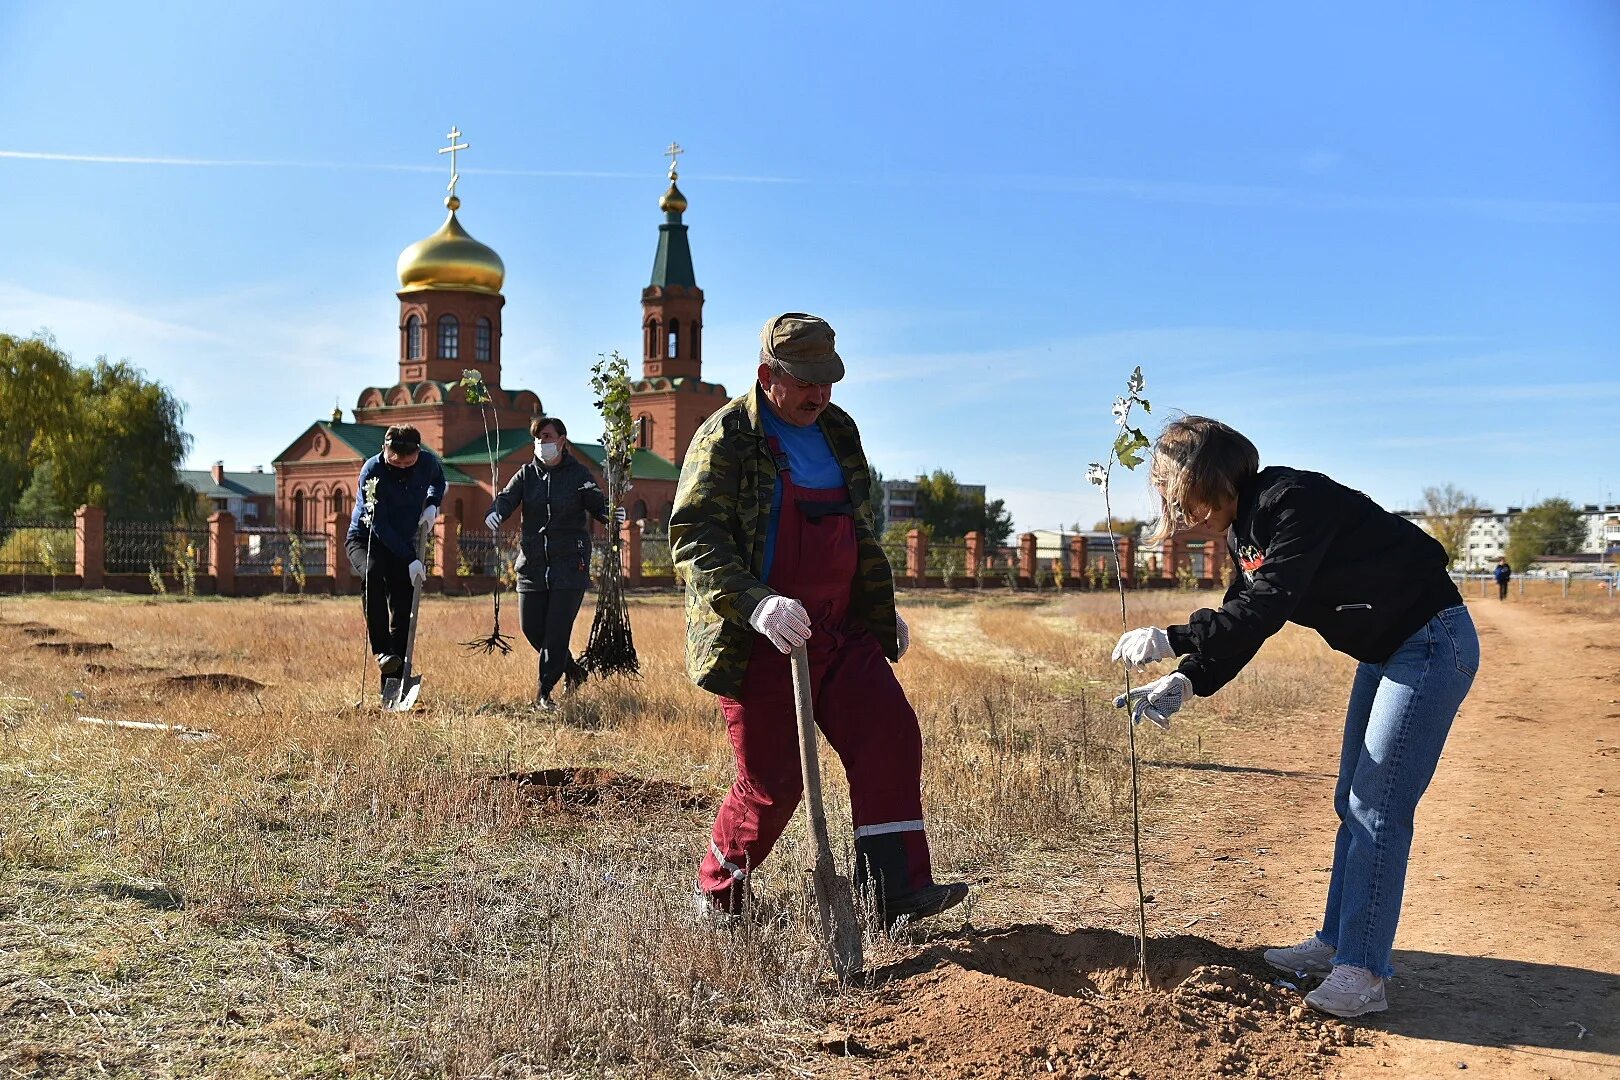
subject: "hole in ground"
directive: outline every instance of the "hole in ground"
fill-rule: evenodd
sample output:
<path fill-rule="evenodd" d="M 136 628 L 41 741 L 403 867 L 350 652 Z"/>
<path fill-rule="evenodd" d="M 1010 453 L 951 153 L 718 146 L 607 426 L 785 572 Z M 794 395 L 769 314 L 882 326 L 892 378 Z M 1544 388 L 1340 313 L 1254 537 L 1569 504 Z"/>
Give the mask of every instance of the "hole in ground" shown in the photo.
<path fill-rule="evenodd" d="M 603 768 L 578 768 L 557 768 L 497 775 L 491 780 L 516 783 L 523 794 L 536 801 L 548 804 L 558 809 L 577 809 L 607 804 L 643 807 L 676 806 L 685 809 L 703 808 L 708 800 L 685 786 L 669 781 L 643 778 Z"/>

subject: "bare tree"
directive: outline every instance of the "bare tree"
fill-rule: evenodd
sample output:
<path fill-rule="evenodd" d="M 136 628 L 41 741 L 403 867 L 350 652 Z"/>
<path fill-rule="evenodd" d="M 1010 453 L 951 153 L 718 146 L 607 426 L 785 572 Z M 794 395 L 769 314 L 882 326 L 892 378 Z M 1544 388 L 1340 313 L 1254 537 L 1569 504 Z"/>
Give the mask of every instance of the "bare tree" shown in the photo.
<path fill-rule="evenodd" d="M 1481 508 L 1478 498 L 1448 483 L 1441 487 L 1426 487 L 1423 493 L 1426 521 L 1429 530 L 1445 549 L 1449 566 L 1455 564 L 1463 552 L 1463 546 L 1473 520 Z"/>

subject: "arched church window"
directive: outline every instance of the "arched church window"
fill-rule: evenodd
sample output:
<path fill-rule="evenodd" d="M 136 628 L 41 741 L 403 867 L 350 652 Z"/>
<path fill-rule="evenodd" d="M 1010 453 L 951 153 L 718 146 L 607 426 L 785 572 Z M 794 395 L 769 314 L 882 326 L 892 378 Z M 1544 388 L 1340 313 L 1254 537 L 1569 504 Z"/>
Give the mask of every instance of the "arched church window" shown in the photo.
<path fill-rule="evenodd" d="M 629 515 L 630 519 L 637 522 L 645 520 L 648 515 L 648 510 L 647 505 L 644 500 L 637 499 Z"/>
<path fill-rule="evenodd" d="M 414 314 L 407 319 L 406 328 L 406 353 L 408 359 L 420 359 L 422 355 L 422 328 L 420 319 Z"/>
<path fill-rule="evenodd" d="M 492 327 L 489 318 L 478 318 L 476 325 L 475 358 L 476 362 L 490 362 L 492 355 Z"/>
<path fill-rule="evenodd" d="M 438 324 L 439 333 L 438 338 L 438 358 L 456 360 L 459 356 L 459 323 L 456 317 L 452 315 L 445 315 L 440 318 Z"/>
<path fill-rule="evenodd" d="M 650 449 L 652 437 L 652 418 L 646 414 L 641 414 L 636 419 L 635 446 L 642 449 Z"/>
<path fill-rule="evenodd" d="M 672 319 L 669 324 L 668 339 L 668 357 L 672 359 L 677 357 L 678 353 L 678 333 L 679 327 L 678 320 Z"/>
<path fill-rule="evenodd" d="M 655 356 L 659 355 L 659 325 L 657 319 L 653 319 L 648 321 L 648 335 L 647 352 L 649 356 Z"/>

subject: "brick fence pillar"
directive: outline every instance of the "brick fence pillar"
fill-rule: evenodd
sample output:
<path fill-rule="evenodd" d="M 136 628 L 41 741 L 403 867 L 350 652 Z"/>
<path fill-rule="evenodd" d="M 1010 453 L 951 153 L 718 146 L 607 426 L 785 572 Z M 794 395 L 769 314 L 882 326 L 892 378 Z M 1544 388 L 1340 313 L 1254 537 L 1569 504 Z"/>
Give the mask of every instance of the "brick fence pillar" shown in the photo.
<path fill-rule="evenodd" d="M 347 553 L 347 530 L 350 519 L 349 515 L 334 512 L 328 515 L 324 524 L 327 550 L 327 568 L 332 580 L 334 595 L 348 595 L 352 586 L 353 576 Z"/>
<path fill-rule="evenodd" d="M 1117 542 L 1118 558 L 1118 575 L 1121 580 L 1132 585 L 1136 584 L 1135 577 L 1135 545 L 1133 539 L 1129 537 L 1120 537 Z"/>
<path fill-rule="evenodd" d="M 983 562 L 983 534 L 977 531 L 972 531 L 967 533 L 964 539 L 965 543 L 965 565 L 964 572 L 966 577 L 976 580 L 980 575 Z"/>
<path fill-rule="evenodd" d="M 1038 581 L 1037 560 L 1037 539 L 1033 532 L 1020 534 L 1018 540 L 1019 578 L 1027 580 L 1032 586 Z"/>
<path fill-rule="evenodd" d="M 1163 564 L 1161 570 L 1161 576 L 1166 579 L 1174 580 L 1177 575 L 1177 571 L 1186 555 L 1185 543 L 1172 536 L 1164 541 L 1162 547 Z"/>
<path fill-rule="evenodd" d="M 626 520 L 619 528 L 621 567 L 622 576 L 630 586 L 640 585 L 642 577 L 642 527 L 640 522 L 635 520 Z"/>
<path fill-rule="evenodd" d="M 906 573 L 913 585 L 920 585 L 927 572 L 927 556 L 928 540 L 926 532 L 919 529 L 911 529 L 907 534 L 906 561 Z"/>
<path fill-rule="evenodd" d="M 457 576 L 460 562 L 459 545 L 459 520 L 456 516 L 453 507 L 442 507 L 434 526 L 437 533 L 436 544 L 438 555 L 438 575 L 440 579 L 442 595 L 451 595 L 457 587 Z"/>
<path fill-rule="evenodd" d="M 1082 587 L 1086 584 L 1087 562 L 1087 542 L 1084 536 L 1076 535 L 1069 538 L 1069 562 L 1070 570 L 1066 580 L 1074 587 Z"/>
<path fill-rule="evenodd" d="M 75 513 L 75 572 L 80 577 L 82 587 L 86 589 L 98 589 L 104 587 L 105 522 L 106 518 L 104 509 L 93 506 L 81 506 Z"/>
<path fill-rule="evenodd" d="M 227 511 L 218 511 L 208 517 L 209 559 L 215 581 L 215 594 L 222 596 L 235 596 L 236 540 L 234 515 Z"/>

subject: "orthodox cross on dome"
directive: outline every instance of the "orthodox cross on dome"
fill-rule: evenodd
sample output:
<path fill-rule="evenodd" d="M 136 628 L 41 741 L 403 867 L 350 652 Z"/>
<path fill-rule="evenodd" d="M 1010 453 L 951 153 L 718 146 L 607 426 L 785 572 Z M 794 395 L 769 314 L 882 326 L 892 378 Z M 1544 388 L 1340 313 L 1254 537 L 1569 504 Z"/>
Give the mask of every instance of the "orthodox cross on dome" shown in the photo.
<path fill-rule="evenodd" d="M 668 148 L 664 151 L 664 155 L 670 157 L 671 161 L 669 169 L 669 178 L 672 182 L 677 179 L 677 174 L 678 156 L 686 151 L 676 142 L 672 141 Z"/>
<path fill-rule="evenodd" d="M 456 141 L 463 136 L 455 125 L 446 137 L 450 141 L 450 145 L 437 151 L 440 155 L 450 153 L 451 176 L 447 189 L 451 198 L 455 198 L 455 191 L 459 178 L 457 168 L 456 155 L 457 151 L 468 149 L 468 143 Z"/>

